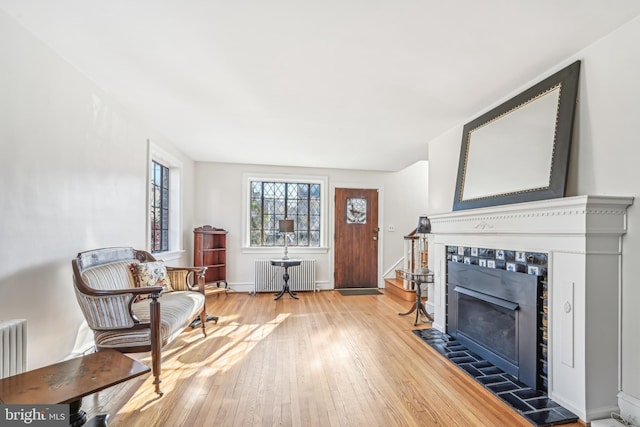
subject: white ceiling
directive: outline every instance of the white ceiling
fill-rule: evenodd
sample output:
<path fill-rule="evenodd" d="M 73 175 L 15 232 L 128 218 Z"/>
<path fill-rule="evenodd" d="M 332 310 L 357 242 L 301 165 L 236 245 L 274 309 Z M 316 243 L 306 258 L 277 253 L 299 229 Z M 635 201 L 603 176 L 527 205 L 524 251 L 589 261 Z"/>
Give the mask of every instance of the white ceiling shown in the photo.
<path fill-rule="evenodd" d="M 640 1 L 634 0 L 439 0 L 271 0 L 0 0 L 0 7 L 124 105 L 134 111 L 194 159 L 204 161 L 396 171 L 426 157 L 428 142 L 553 68 L 583 48 L 640 14 Z"/>

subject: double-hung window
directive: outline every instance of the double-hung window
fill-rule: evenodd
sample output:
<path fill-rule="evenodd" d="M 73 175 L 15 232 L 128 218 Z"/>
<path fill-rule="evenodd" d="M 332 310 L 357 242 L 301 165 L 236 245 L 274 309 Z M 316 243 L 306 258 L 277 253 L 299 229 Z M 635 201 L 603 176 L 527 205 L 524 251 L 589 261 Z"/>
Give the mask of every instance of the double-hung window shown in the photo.
<path fill-rule="evenodd" d="M 249 207 L 248 211 L 249 227 L 249 246 L 254 248 L 283 246 L 287 237 L 287 245 L 297 247 L 319 248 L 323 245 L 324 201 L 325 181 L 321 179 L 298 179 L 286 180 L 271 178 L 249 178 L 248 183 L 249 193 L 248 197 Z M 290 233 L 279 232 L 279 221 L 284 219 L 294 219 L 294 232 Z"/>

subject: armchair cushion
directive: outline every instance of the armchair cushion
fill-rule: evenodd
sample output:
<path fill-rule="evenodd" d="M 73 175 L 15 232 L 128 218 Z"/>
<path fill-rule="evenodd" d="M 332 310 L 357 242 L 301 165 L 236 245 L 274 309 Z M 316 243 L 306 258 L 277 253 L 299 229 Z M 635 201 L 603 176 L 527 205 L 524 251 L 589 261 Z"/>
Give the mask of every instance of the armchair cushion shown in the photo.
<path fill-rule="evenodd" d="M 120 261 L 88 268 L 82 272 L 82 277 L 87 284 L 93 289 L 98 290 L 117 290 L 131 288 L 135 287 L 135 282 L 132 273 L 128 267 L 132 260 L 127 261 Z"/>
<path fill-rule="evenodd" d="M 159 286 L 163 286 L 163 292 L 169 292 L 173 290 L 169 276 L 167 274 L 167 269 L 163 261 L 151 261 L 153 262 L 136 263 L 132 263 L 130 267 L 137 287 Z"/>
<path fill-rule="evenodd" d="M 183 291 L 192 290 L 189 284 L 188 279 L 191 274 L 193 273 L 188 270 L 184 269 L 176 269 L 172 270 L 167 270 L 167 274 L 170 280 L 172 287 L 174 291 Z"/>
<path fill-rule="evenodd" d="M 162 346 L 171 341 L 180 334 L 194 317 L 202 310 L 203 297 L 199 292 L 183 291 L 174 291 L 170 294 L 163 295 L 160 299 L 162 315 L 160 321 L 160 333 Z M 132 347 L 150 345 L 150 332 L 148 328 L 141 330 L 119 330 L 95 331 L 94 336 L 97 347 L 104 348 Z M 145 300 L 133 304 L 132 309 L 135 315 L 143 322 L 150 322 L 150 304 Z"/>

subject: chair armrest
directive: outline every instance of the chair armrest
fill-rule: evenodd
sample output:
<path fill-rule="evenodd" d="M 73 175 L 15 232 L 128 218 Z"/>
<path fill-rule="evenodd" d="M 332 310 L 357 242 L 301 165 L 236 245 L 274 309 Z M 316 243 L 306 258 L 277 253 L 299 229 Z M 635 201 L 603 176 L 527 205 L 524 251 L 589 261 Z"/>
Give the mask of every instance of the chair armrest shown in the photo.
<path fill-rule="evenodd" d="M 150 287 L 128 288 L 121 289 L 103 290 L 99 290 L 91 288 L 85 287 L 82 289 L 82 293 L 96 297 L 106 297 L 120 295 L 133 294 L 133 300 L 137 296 L 149 294 L 156 294 L 159 296 L 164 287 L 161 286 L 148 286 Z"/>
<path fill-rule="evenodd" d="M 172 267 L 168 266 L 166 267 L 168 271 L 173 271 L 184 270 L 196 273 L 200 273 L 200 271 L 203 275 L 207 268 L 206 266 L 198 267 Z"/>
<path fill-rule="evenodd" d="M 95 290 L 88 288 L 92 292 L 83 292 L 76 288 L 76 295 L 88 325 L 93 330 L 103 330 L 126 329 L 138 327 L 149 327 L 149 323 L 143 323 L 133 312 L 132 306 L 137 296 L 148 295 L 152 300 L 157 300 L 163 288 L 159 285 L 154 287 L 132 288 L 112 290 Z"/>
<path fill-rule="evenodd" d="M 133 304 L 137 297 L 148 295 L 153 306 L 158 306 L 158 299 L 163 289 L 162 286 L 139 287 L 127 286 L 123 281 L 127 280 L 126 275 L 122 271 L 134 260 L 153 260 L 152 256 L 145 252 L 135 251 L 130 248 L 106 248 L 108 249 L 97 250 L 80 253 L 78 257 L 72 261 L 74 287 L 77 299 L 89 327 L 93 330 L 107 330 L 137 328 L 150 328 L 150 323 L 141 321 L 133 312 Z M 111 284 L 103 289 L 96 289 L 87 283 L 83 275 L 90 268 L 111 265 L 116 266 L 108 271 L 92 275 L 92 280 L 99 282 L 104 279 Z"/>
<path fill-rule="evenodd" d="M 167 266 L 166 269 L 171 281 L 172 287 L 176 290 L 185 290 L 196 291 L 204 293 L 205 274 L 207 267 L 171 267 Z M 189 280 L 190 276 L 192 279 L 190 284 Z"/>

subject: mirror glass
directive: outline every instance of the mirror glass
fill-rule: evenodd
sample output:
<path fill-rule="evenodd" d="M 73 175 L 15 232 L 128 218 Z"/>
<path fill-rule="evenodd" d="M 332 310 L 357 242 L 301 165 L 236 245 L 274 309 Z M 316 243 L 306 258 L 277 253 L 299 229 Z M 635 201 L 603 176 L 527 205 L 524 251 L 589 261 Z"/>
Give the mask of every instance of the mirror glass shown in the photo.
<path fill-rule="evenodd" d="M 468 200 L 537 188 L 544 188 L 549 186 L 557 113 L 559 100 L 560 88 L 557 86 L 548 92 L 499 117 L 495 120 L 469 132 L 469 142 L 467 158 L 467 167 L 463 189 L 462 200 Z M 501 170 L 501 174 L 486 173 L 487 170 Z"/>
<path fill-rule="evenodd" d="M 456 189 L 453 209 L 457 210 L 545 199 L 564 196 L 578 85 L 579 60 L 465 125 L 463 131 Z"/>

